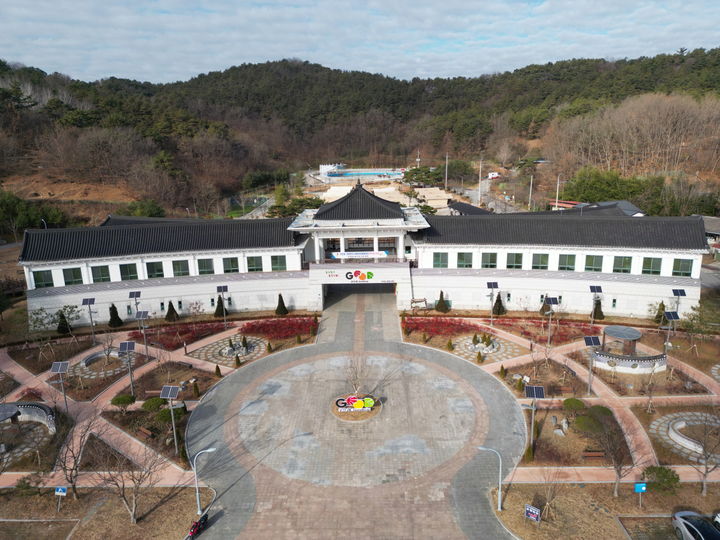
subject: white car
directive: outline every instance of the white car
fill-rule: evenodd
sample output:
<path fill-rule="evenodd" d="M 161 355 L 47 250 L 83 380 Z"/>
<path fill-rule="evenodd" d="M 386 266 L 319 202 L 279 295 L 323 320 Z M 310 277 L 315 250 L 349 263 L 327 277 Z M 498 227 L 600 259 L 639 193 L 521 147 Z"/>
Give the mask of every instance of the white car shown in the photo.
<path fill-rule="evenodd" d="M 709 519 L 695 512 L 689 511 L 681 511 L 672 515 L 672 525 L 676 536 L 678 540 L 720 540 L 720 529 Z M 718 522 L 718 516 L 716 516 L 714 521 Z"/>
<path fill-rule="evenodd" d="M 489 172 L 487 178 L 490 179 L 495 179 L 500 177 L 500 173 L 496 172 Z"/>

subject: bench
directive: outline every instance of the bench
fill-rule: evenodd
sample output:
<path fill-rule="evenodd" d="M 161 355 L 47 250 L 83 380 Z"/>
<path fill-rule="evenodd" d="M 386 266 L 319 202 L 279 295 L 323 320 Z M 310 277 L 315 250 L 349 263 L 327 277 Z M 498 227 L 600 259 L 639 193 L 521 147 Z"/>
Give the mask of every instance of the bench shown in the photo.
<path fill-rule="evenodd" d="M 600 450 L 585 450 L 587 451 L 583 451 L 582 456 L 583 459 L 605 459 L 605 452 Z"/>
<path fill-rule="evenodd" d="M 144 392 L 147 398 L 148 397 L 158 397 L 160 396 L 161 390 L 145 390 Z"/>
<path fill-rule="evenodd" d="M 569 386 L 560 386 L 559 388 L 559 392 L 562 394 L 570 394 L 574 393 L 573 390 L 573 388 Z"/>
<path fill-rule="evenodd" d="M 179 361 L 176 361 L 175 363 L 185 368 L 192 368 L 194 367 L 191 363 Z"/>
<path fill-rule="evenodd" d="M 137 436 L 142 440 L 146 440 L 151 439 L 154 437 L 154 433 L 147 429 L 141 426 L 138 430 Z"/>

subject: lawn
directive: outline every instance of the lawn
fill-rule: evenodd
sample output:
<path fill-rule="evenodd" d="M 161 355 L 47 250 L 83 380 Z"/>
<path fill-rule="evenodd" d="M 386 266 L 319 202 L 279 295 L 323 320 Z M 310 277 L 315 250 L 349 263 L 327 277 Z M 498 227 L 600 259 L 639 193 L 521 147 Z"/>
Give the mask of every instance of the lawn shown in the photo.
<path fill-rule="evenodd" d="M 38 375 L 50 369 L 53 362 L 66 361 L 76 355 L 93 347 L 92 339 L 86 338 L 81 338 L 77 340 L 70 338 L 63 338 L 63 340 L 54 341 L 50 340 L 40 345 L 33 345 L 26 348 L 23 346 L 9 347 L 8 352 L 12 359 L 34 374 Z"/>
<path fill-rule="evenodd" d="M 654 420 L 668 414 L 679 412 L 702 412 L 714 414 L 718 414 L 717 408 L 710 406 L 703 406 L 698 406 L 658 407 L 657 406 L 654 413 L 648 413 L 646 407 L 634 407 L 631 409 L 640 421 L 646 431 L 648 431 L 651 424 Z M 683 465 L 694 464 L 673 451 L 668 447 L 654 437 L 650 436 L 651 441 L 660 465 Z"/>
<path fill-rule="evenodd" d="M 44 490 L 39 494 L 22 496 L 15 490 L 0 490 L 0 518 L 23 519 L 46 519 L 38 525 L 34 522 L 0 522 L 0 538 L 34 539 L 39 538 L 66 538 L 69 529 L 62 522 L 52 521 L 59 518 L 72 519 L 70 528 L 81 521 L 72 536 L 73 540 L 121 539 L 126 540 L 143 540 L 152 539 L 173 540 L 184 537 L 196 517 L 195 490 L 191 488 L 151 488 L 143 491 L 138 513 L 140 519 L 136 525 L 130 524 L 128 514 L 123 505 L 108 489 L 80 489 L 80 499 L 75 502 L 70 495 L 63 500 L 60 514 L 56 513 L 57 499 L 51 490 Z M 212 499 L 211 490 L 202 488 L 201 493 L 201 504 L 205 507 Z"/>
<path fill-rule="evenodd" d="M 212 372 L 202 370 L 177 362 L 163 362 L 155 369 L 145 374 L 134 382 L 137 397 L 142 400 L 158 395 L 163 385 L 174 385 L 184 387 L 178 396 L 178 401 L 198 399 L 213 385 L 220 379 Z M 193 395 L 193 385 L 188 382 L 196 378 L 199 390 L 199 396 Z M 129 385 L 118 393 L 123 394 L 130 394 L 130 389 Z"/>

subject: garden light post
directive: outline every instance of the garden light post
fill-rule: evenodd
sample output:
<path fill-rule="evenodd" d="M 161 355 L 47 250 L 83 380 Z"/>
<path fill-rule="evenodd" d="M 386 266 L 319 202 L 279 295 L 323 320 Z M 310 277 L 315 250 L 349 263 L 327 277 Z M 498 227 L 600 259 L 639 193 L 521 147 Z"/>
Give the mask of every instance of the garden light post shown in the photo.
<path fill-rule="evenodd" d="M 482 446 L 478 446 L 477 449 L 482 450 L 494 452 L 498 457 L 499 461 L 498 480 L 498 489 L 497 510 L 498 512 L 502 511 L 502 458 L 499 452 L 495 449 Z"/>
<path fill-rule="evenodd" d="M 220 293 L 222 301 L 223 318 L 224 328 L 227 329 L 227 317 L 226 319 L 227 311 L 225 296 L 224 296 L 226 292 L 228 292 L 228 285 L 223 285 L 221 286 L 217 286 L 217 292 Z"/>
<path fill-rule="evenodd" d="M 82 299 L 82 306 L 87 306 L 89 315 L 90 327 L 91 327 L 92 343 L 94 346 L 96 343 L 94 328 L 94 324 L 92 315 L 93 315 L 92 307 L 95 302 L 95 298 L 86 298 Z"/>
<path fill-rule="evenodd" d="M 178 454 L 178 442 L 175 421 L 173 400 L 177 399 L 180 390 L 180 386 L 170 385 L 164 385 L 161 390 L 160 394 L 160 398 L 168 400 L 171 417 L 175 453 L 176 457 Z"/>
<path fill-rule="evenodd" d="M 197 515 L 202 515 L 202 510 L 200 502 L 200 496 L 199 492 L 197 470 L 196 465 L 196 461 L 198 456 L 203 453 L 211 453 L 216 451 L 216 447 L 212 447 L 200 451 L 194 456 L 193 461 L 193 469 L 195 477 L 196 503 L 197 501 Z"/>
<path fill-rule="evenodd" d="M 61 361 L 59 362 L 53 362 L 51 369 L 51 373 L 58 373 L 60 380 L 61 388 L 63 395 L 65 406 L 66 413 L 69 417 L 69 412 L 67 398 L 64 386 L 63 374 L 67 374 L 69 367 L 69 362 L 65 361 Z"/>
<path fill-rule="evenodd" d="M 134 354 L 135 342 L 129 341 L 121 342 L 119 345 L 118 357 L 122 360 L 123 356 L 126 360 L 130 378 L 130 383 L 131 395 L 135 397 L 134 380 L 132 366 L 134 362 Z"/>

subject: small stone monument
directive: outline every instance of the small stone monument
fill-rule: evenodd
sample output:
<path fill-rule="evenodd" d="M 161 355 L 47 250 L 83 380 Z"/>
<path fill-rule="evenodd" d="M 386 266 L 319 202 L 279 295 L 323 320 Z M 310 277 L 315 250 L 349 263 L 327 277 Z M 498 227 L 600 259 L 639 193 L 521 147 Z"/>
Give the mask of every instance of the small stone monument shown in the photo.
<path fill-rule="evenodd" d="M 551 422 L 553 426 L 557 426 L 558 422 L 557 416 L 553 415 L 551 418 Z"/>

